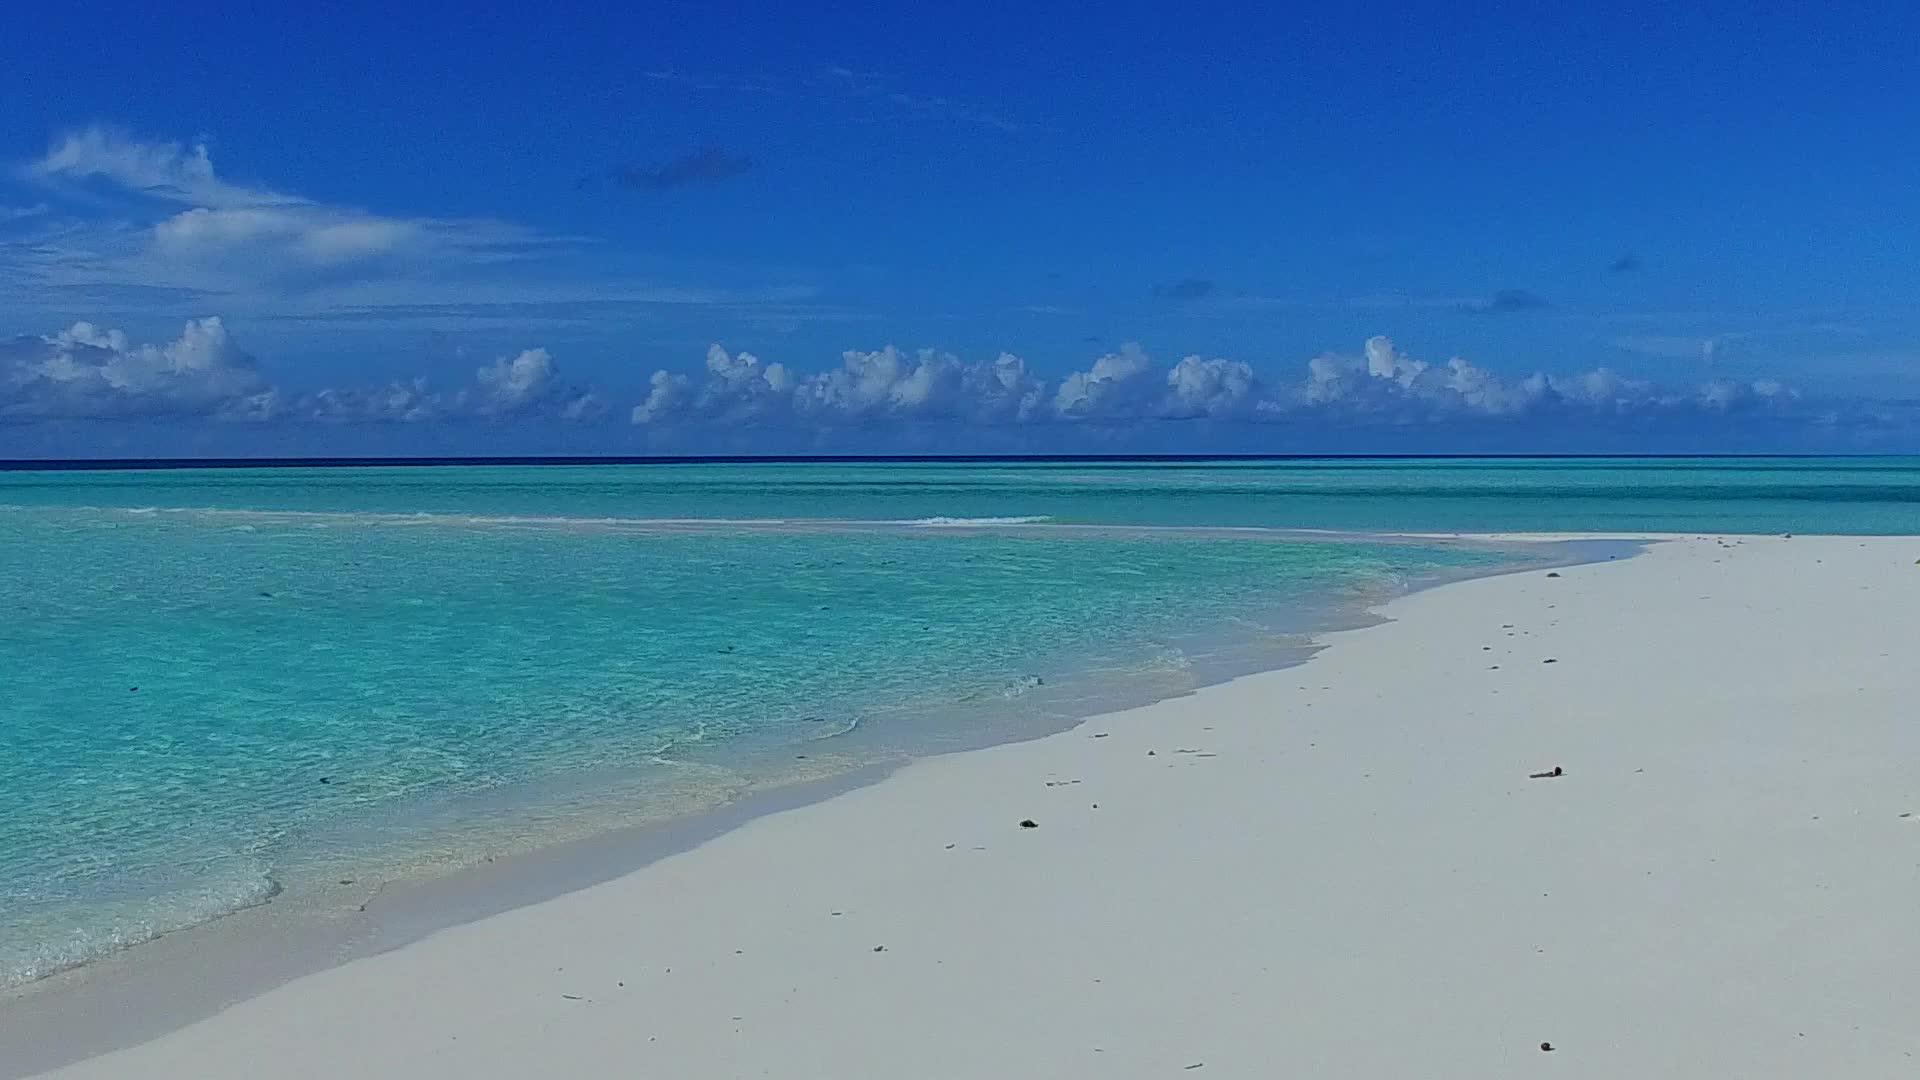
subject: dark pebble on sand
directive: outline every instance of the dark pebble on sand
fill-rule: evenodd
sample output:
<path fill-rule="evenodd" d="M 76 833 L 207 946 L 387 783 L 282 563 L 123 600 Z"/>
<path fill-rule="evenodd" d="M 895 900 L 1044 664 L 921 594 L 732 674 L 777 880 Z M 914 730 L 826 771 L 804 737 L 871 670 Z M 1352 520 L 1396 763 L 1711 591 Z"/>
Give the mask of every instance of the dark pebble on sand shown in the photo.
<path fill-rule="evenodd" d="M 1038 827 L 1036 822 L 1031 819 L 1023 819 L 1019 824 L 1021 828 L 1029 829 L 1033 829 Z"/>
<path fill-rule="evenodd" d="M 1557 658 L 1547 658 L 1542 661 L 1545 664 L 1550 664 L 1557 663 Z"/>
<path fill-rule="evenodd" d="M 1551 1052 L 1555 1049 L 1550 1042 L 1543 1042 L 1540 1045 L 1540 1050 L 1544 1052 Z"/>
<path fill-rule="evenodd" d="M 1550 572 L 1546 574 L 1546 577 L 1551 578 L 1559 578 L 1561 575 L 1557 572 Z"/>

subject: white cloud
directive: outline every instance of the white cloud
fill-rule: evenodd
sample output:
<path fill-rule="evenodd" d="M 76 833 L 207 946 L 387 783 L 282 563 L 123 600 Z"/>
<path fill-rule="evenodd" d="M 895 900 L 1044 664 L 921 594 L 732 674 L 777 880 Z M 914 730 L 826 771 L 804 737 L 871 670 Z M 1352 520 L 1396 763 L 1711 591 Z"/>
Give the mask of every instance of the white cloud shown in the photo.
<path fill-rule="evenodd" d="M 1139 345 L 1131 342 L 1123 345 L 1119 351 L 1102 355 L 1086 370 L 1071 373 L 1061 380 L 1052 400 L 1055 415 L 1068 418 L 1096 418 L 1119 415 L 1129 411 L 1152 392 L 1150 374 L 1151 362 Z"/>
<path fill-rule="evenodd" d="M 255 310 L 285 305 L 294 297 L 306 311 L 353 303 L 393 304 L 467 300 L 470 288 L 499 266 L 577 249 L 582 242 L 488 220 L 389 216 L 230 181 L 218 172 L 207 145 L 140 139 L 117 129 L 94 127 L 65 135 L 18 173 L 44 187 L 67 210 L 40 216 L 38 242 L 0 253 L 0 269 L 50 287 L 111 286 L 161 287 L 221 295 L 227 306 Z"/>
<path fill-rule="evenodd" d="M 1666 387 L 1625 377 L 1605 367 L 1567 375 L 1534 374 L 1510 381 L 1457 357 L 1438 367 L 1405 356 L 1384 336 L 1367 341 L 1363 358 L 1324 355 L 1312 361 L 1293 407 L 1404 420 L 1435 419 L 1457 416 L 1511 416 L 1555 410 L 1622 414 L 1631 412 L 1687 409 L 1717 411 L 1784 403 L 1799 395 L 1772 380 L 1750 383 L 1717 380 L 1691 389 Z"/>
<path fill-rule="evenodd" d="M 1178 362 L 1168 373 L 1168 415 L 1183 417 L 1221 417 L 1247 414 L 1259 408 L 1259 387 L 1251 366 L 1245 362 L 1218 358 L 1204 359 L 1197 355 L 1191 355 Z"/>
<path fill-rule="evenodd" d="M 329 388 L 296 398 L 287 409 L 293 415 L 313 420 L 348 422 L 420 422 L 462 420 L 546 419 L 576 422 L 600 419 L 606 412 L 602 399 L 590 391 L 571 386 L 561 378 L 557 364 L 546 348 L 531 348 L 512 356 L 503 356 L 475 371 L 473 384 L 450 391 L 435 390 L 423 376 L 371 388 Z"/>
<path fill-rule="evenodd" d="M 1569 375 L 1534 374 L 1511 380 L 1458 357 L 1439 365 L 1407 356 L 1385 337 L 1374 337 L 1355 355 L 1324 354 L 1309 361 L 1301 381 L 1290 385 L 1267 383 L 1247 361 L 1191 355 L 1163 369 L 1132 342 L 1051 384 L 1030 374 L 1023 360 L 1006 353 L 989 362 L 969 362 L 932 349 L 909 355 L 891 346 L 872 352 L 845 352 L 839 367 L 801 376 L 747 354 L 732 357 L 718 344 L 710 348 L 704 380 L 664 371 L 654 373 L 647 397 L 631 411 L 634 424 L 657 426 L 795 421 L 825 427 L 911 419 L 955 420 L 985 425 L 1013 425 L 1034 422 L 1132 422 L 1154 420 L 1231 420 L 1281 423 L 1319 418 L 1356 422 L 1413 423 L 1459 418 L 1515 417 L 1556 411 L 1613 414 L 1655 410 L 1725 411 L 1782 404 L 1797 396 L 1777 383 L 1717 381 L 1691 390 L 1666 389 L 1601 368 Z"/>
<path fill-rule="evenodd" d="M 378 388 L 326 388 L 298 399 L 288 410 L 292 416 L 308 419 L 347 422 L 420 422 L 441 419 L 444 415 L 445 399 L 439 394 L 431 391 L 425 378 L 393 382 Z"/>
<path fill-rule="evenodd" d="M 637 275 L 608 263 L 623 256 L 587 237 L 549 233 L 497 220 L 395 214 L 335 203 L 231 177 L 208 145 L 140 137 L 112 127 L 91 127 L 57 137 L 43 155 L 0 177 L 33 184 L 45 200 L 24 208 L 0 207 L 0 308 L 63 320 L 78 297 L 122 311 L 180 314 L 179 305 L 214 306 L 235 317 L 323 321 L 336 325 L 472 328 L 479 322 L 509 328 L 683 313 L 761 326 L 859 318 L 862 312 L 817 303 L 817 289 L 802 282 L 759 281 L 718 288 Z"/>
<path fill-rule="evenodd" d="M 542 419 L 576 422 L 598 420 L 607 412 L 601 397 L 564 380 L 552 355 L 545 348 L 530 348 L 476 369 L 471 383 L 448 390 L 436 390 L 425 377 L 396 380 L 381 386 L 328 388 L 298 395 L 273 386 L 259 371 L 252 357 L 237 346 L 219 316 L 188 321 L 178 339 L 160 344 L 136 344 L 122 331 L 82 321 L 52 335 L 23 337 L 0 343 L 0 420 L 99 419 L 138 417 L 196 417 L 229 420 L 298 419 L 349 422 Z"/>
<path fill-rule="evenodd" d="M 869 352 L 850 350 L 843 353 L 840 366 L 798 378 L 780 363 L 764 363 L 751 353 L 730 354 L 717 343 L 707 350 L 705 378 L 697 384 L 686 376 L 658 370 L 651 378 L 648 396 L 631 411 L 634 424 L 667 424 L 693 421 L 739 423 L 791 418 L 830 426 L 888 419 L 948 419 L 983 424 L 1018 423 L 1039 416 L 1045 396 L 1044 385 L 1030 374 L 1021 358 L 1004 352 L 990 361 L 973 363 L 930 349 L 909 355 L 892 346 Z"/>
<path fill-rule="evenodd" d="M 0 418 L 19 419 L 185 415 L 255 416 L 273 412 L 275 395 L 255 368 L 252 358 L 235 346 L 218 316 L 188 322 L 178 339 L 164 344 L 132 344 L 123 332 L 80 322 L 52 336 L 19 338 L 0 346 Z"/>
<path fill-rule="evenodd" d="M 1724 414 L 1779 411 L 1798 401 L 1798 393 L 1775 381 L 1718 379 L 1692 388 L 1664 387 L 1602 368 L 1571 374 L 1505 378 L 1457 357 L 1441 365 L 1409 357 L 1383 336 L 1369 339 L 1358 354 L 1315 356 L 1296 382 L 1264 381 L 1247 361 L 1190 355 L 1169 366 L 1157 365 L 1141 347 L 1131 343 L 1052 383 L 1035 375 L 1020 357 L 1007 353 L 975 362 L 929 348 L 909 353 L 894 347 L 842 353 L 838 365 L 811 374 L 711 345 L 700 378 L 659 370 L 629 415 L 633 424 L 659 428 L 841 428 L 928 421 L 987 429 L 1039 424 L 1121 425 L 1157 421 L 1309 422 L 1402 424 L 1523 417 L 1596 417 L 1654 413 Z M 360 422 L 502 421 L 595 421 L 608 412 L 601 396 L 568 382 L 548 349 L 535 347 L 495 358 L 460 385 L 438 389 L 425 377 L 293 394 L 269 384 L 217 316 L 190 321 L 172 342 L 136 344 L 123 332 L 82 321 L 54 334 L 0 343 L 0 420 L 167 416 Z"/>
<path fill-rule="evenodd" d="M 685 404 L 691 398 L 690 381 L 686 377 L 659 370 L 651 376 L 648 396 L 631 410 L 631 422 L 635 425 L 671 422 L 680 418 Z"/>
<path fill-rule="evenodd" d="M 304 204 L 305 200 L 268 191 L 232 184 L 217 177 L 206 143 L 199 142 L 189 146 L 177 142 L 140 140 L 125 132 L 101 125 L 66 134 L 55 141 L 44 156 L 24 167 L 27 177 L 44 181 L 69 181 L 104 180 L 130 191 L 174 202 L 217 208 Z"/>
<path fill-rule="evenodd" d="M 483 417 L 507 417 L 541 414 L 573 421 L 595 418 L 605 410 L 595 394 L 565 384 L 560 378 L 553 358 L 544 347 L 524 350 L 512 358 L 504 357 L 476 371 L 476 388 L 457 399 L 456 408 L 460 411 Z"/>
<path fill-rule="evenodd" d="M 730 354 L 717 343 L 707 350 L 705 378 L 697 383 L 683 375 L 661 371 L 652 376 L 647 397 L 631 412 L 634 424 L 665 424 L 697 421 L 728 424 L 796 420 L 831 426 L 876 420 L 945 419 L 984 424 L 1012 423 L 1031 419 L 1039 413 L 1045 390 L 1016 355 L 1002 354 L 984 363 L 966 363 L 953 355 L 928 349 L 909 355 L 891 346 L 869 352 L 850 350 L 842 354 L 840 366 L 800 378 L 780 363 L 766 363 L 750 353 Z"/>
<path fill-rule="evenodd" d="M 331 267 L 360 259 L 391 254 L 415 247 L 424 239 L 424 227 L 419 223 L 309 206 L 222 209 L 196 208 L 182 212 L 155 225 L 151 232 L 152 251 L 170 258 L 194 261 L 240 256 L 256 260 L 262 257 L 315 267 Z"/>

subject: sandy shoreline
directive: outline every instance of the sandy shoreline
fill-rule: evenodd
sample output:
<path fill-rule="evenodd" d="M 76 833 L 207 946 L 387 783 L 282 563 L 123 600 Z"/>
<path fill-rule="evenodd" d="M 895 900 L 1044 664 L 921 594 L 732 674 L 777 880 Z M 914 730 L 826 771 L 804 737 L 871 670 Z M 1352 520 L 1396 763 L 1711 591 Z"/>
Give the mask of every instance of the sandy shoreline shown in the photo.
<path fill-rule="evenodd" d="M 1920 995 L 1920 938 L 1910 927 L 1920 889 L 1920 726 L 1906 721 L 1920 677 L 1903 655 L 1920 622 L 1920 543 L 1903 538 L 1675 539 L 1631 560 L 1459 582 L 1392 602 L 1385 625 L 1336 635 L 1315 660 L 1092 721 L 1057 736 L 915 763 L 879 783 L 764 817 L 619 878 L 445 930 L 393 951 L 306 976 L 146 1044 L 77 1063 L 52 1075 L 183 1077 L 368 1075 L 975 1076 L 1291 1075 L 1908 1076 L 1920 1071 L 1920 1033 L 1907 1014 Z M 21 1034 L 0 1006 L 0 1046 Z M 108 1013 L 82 1018 L 96 1028 L 129 1022 Z M 1565 777 L 1526 779 L 1559 764 Z"/>

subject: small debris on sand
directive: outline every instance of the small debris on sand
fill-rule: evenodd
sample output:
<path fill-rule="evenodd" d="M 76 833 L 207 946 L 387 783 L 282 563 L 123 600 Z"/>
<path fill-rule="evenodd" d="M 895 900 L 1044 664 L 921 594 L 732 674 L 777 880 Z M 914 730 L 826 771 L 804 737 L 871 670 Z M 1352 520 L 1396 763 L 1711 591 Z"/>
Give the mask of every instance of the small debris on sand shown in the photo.
<path fill-rule="evenodd" d="M 1556 765 L 1550 770 L 1528 774 L 1530 779 L 1557 778 L 1564 775 L 1563 768 Z"/>
<path fill-rule="evenodd" d="M 1544 1052 L 1551 1052 L 1555 1049 L 1550 1042 L 1543 1041 L 1540 1045 L 1540 1049 Z"/>
<path fill-rule="evenodd" d="M 1557 663 L 1557 658 L 1547 658 L 1542 661 L 1543 664 L 1550 664 Z"/>
<path fill-rule="evenodd" d="M 886 946 L 882 945 L 877 945 L 873 947 L 872 952 L 879 953 L 886 951 Z"/>
<path fill-rule="evenodd" d="M 1037 822 L 1031 819 L 1024 819 L 1019 822 L 1019 826 L 1024 829 L 1033 829 L 1038 827 Z"/>
<path fill-rule="evenodd" d="M 1551 578 L 1558 578 L 1562 576 L 1557 572 L 1550 572 L 1546 574 L 1546 577 Z"/>

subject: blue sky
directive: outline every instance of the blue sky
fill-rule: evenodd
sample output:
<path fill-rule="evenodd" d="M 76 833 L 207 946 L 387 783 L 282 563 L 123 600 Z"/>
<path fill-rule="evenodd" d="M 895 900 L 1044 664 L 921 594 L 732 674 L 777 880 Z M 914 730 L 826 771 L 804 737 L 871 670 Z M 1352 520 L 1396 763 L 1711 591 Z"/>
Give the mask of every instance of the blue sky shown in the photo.
<path fill-rule="evenodd" d="M 1919 446 L 1920 296 L 1920 80 L 1907 54 L 1920 26 L 1904 9 L 1618 6 L 1605 12 L 1378 4 L 1307 14 L 1260 8 L 843 5 L 831 12 L 652 3 L 630 12 L 491 13 L 392 3 L 294 14 L 235 8 L 177 20 L 134 5 L 51 8 L 0 41 L 0 456 L 205 453 L 1124 449 L 1427 450 L 1908 449 Z"/>

